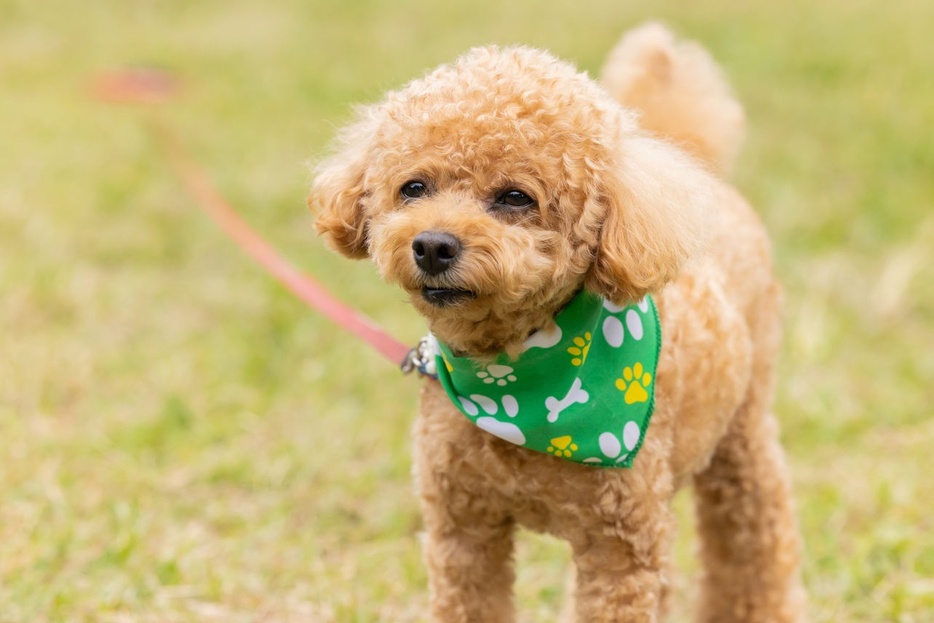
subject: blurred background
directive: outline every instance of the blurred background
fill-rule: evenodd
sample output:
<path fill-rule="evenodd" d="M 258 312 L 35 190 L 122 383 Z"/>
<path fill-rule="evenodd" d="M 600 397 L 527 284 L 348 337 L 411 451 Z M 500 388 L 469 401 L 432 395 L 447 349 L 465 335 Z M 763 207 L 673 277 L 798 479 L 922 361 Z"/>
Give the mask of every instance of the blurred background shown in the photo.
<path fill-rule="evenodd" d="M 293 298 L 241 254 L 199 210 L 174 177 L 144 123 L 154 113 L 175 128 L 230 201 L 279 249 L 404 341 L 415 342 L 425 329 L 397 291 L 378 282 L 371 265 L 337 258 L 315 237 L 304 202 L 313 163 L 353 109 L 477 44 L 522 43 L 549 49 L 594 74 L 622 31 L 652 17 L 705 45 L 723 65 L 749 114 L 749 137 L 733 181 L 758 208 L 773 236 L 777 268 L 785 287 L 786 330 L 777 407 L 796 485 L 813 621 L 934 621 L 934 417 L 934 36 L 934 3 L 926 0 L 632 2 L 580 0 L 547 7 L 529 0 L 440 3 L 423 0 L 249 0 L 64 2 L 0 0 L 0 622 L 214 621 L 423 621 L 427 582 L 420 558 L 420 520 L 411 486 L 408 436 L 419 386 Z M 553 621 L 560 607 L 568 554 L 562 543 L 527 534 L 520 542 L 517 593 L 522 621 Z M 116 106 L 93 98 L 93 77 L 128 66 L 158 67 L 179 80 L 179 95 L 161 106 Z M 677 544 L 680 578 L 675 620 L 688 620 L 693 572 L 690 496 L 677 499 L 683 533 Z"/>

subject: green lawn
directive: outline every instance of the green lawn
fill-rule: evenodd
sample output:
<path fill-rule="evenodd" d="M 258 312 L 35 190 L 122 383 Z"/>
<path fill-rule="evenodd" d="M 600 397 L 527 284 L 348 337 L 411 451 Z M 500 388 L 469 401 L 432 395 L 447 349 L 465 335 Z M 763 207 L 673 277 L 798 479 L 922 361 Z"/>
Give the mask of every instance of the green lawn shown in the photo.
<path fill-rule="evenodd" d="M 594 73 L 621 31 L 652 16 L 705 43 L 722 62 L 749 112 L 750 136 L 734 180 L 760 210 L 774 238 L 778 269 L 786 286 L 786 336 L 777 406 L 796 482 L 813 621 L 934 621 L 934 102 L 934 3 L 927 0 L 734 1 L 637 3 L 581 0 L 545 10 L 539 3 L 312 0 L 38 2 L 0 0 L 0 622 L 401 622 L 422 620 L 427 591 L 419 544 L 420 521 L 410 484 L 408 438 L 418 386 L 303 306 L 243 257 L 196 208 L 168 169 L 143 126 L 145 110 L 104 105 L 88 96 L 92 75 L 127 65 L 152 65 L 175 73 L 184 85 L 179 99 L 161 109 L 233 203 L 283 252 L 409 343 L 424 329 L 395 290 L 379 283 L 371 267 L 332 256 L 315 237 L 304 205 L 308 168 L 357 102 L 369 100 L 476 44 L 520 42 L 548 48 Z M 522 621 L 551 621 L 560 607 L 567 554 L 561 543 L 528 534 L 521 542 L 518 594 Z M 687 530 L 678 545 L 683 594 L 690 593 L 692 538 Z M 690 524 L 689 498 L 677 500 L 686 526 Z M 677 620 L 685 620 L 690 607 L 680 598 Z"/>

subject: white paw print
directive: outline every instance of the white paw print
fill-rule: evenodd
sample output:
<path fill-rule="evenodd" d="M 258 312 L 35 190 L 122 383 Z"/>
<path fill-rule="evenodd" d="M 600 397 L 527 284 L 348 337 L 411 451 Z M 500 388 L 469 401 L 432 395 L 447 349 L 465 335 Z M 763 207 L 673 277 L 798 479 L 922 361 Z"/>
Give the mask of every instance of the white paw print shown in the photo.
<path fill-rule="evenodd" d="M 500 438 L 517 445 L 523 445 L 526 439 L 521 430 L 514 423 L 500 421 L 493 417 L 483 416 L 478 418 L 475 422 L 478 427 Z M 471 394 L 469 398 L 460 396 L 458 398 L 465 412 L 471 416 L 478 416 L 481 409 L 491 416 L 498 414 L 499 406 L 496 401 L 488 397 L 477 394 Z M 506 395 L 502 397 L 502 409 L 508 417 L 513 418 L 517 416 L 519 408 L 517 400 L 512 395 Z"/>
<path fill-rule="evenodd" d="M 598 440 L 600 449 L 606 458 L 616 463 L 620 463 L 626 460 L 631 452 L 635 449 L 639 441 L 641 433 L 639 425 L 631 421 L 624 426 L 621 439 L 611 432 L 605 432 L 600 435 Z M 582 462 L 586 463 L 599 464 L 604 464 L 604 459 L 597 457 L 589 457 Z M 622 452 L 624 447 L 627 452 Z"/>
<path fill-rule="evenodd" d="M 475 416 L 479 414 L 481 409 L 489 415 L 495 415 L 499 410 L 499 406 L 496 401 L 488 397 L 477 394 L 472 394 L 468 397 L 458 396 L 458 399 L 465 413 L 471 416 Z M 504 413 L 511 418 L 516 417 L 519 411 L 519 407 L 518 402 L 514 396 L 505 394 L 502 398 L 502 405 Z"/>
<path fill-rule="evenodd" d="M 484 370 L 479 371 L 476 376 L 482 380 L 486 384 L 495 384 L 501 387 L 505 386 L 509 383 L 517 380 L 517 377 L 513 374 L 514 368 L 503 365 L 492 364 L 487 366 Z"/>
<path fill-rule="evenodd" d="M 522 446 L 527 440 L 521 430 L 515 425 L 509 422 L 503 422 L 499 421 L 494 418 L 485 416 L 477 419 L 476 423 L 478 427 L 485 431 L 513 444 Z"/>
<path fill-rule="evenodd" d="M 626 332 L 622 321 L 615 316 L 606 316 L 602 328 L 605 339 L 610 346 L 618 348 L 623 344 Z M 630 308 L 625 315 L 626 328 L 631 337 L 637 341 L 642 339 L 644 332 L 642 320 L 636 310 Z M 604 301 L 604 308 L 613 313 L 621 312 L 625 307 L 612 304 L 608 301 Z M 636 306 L 644 313 L 648 311 L 648 302 L 644 297 Z"/>

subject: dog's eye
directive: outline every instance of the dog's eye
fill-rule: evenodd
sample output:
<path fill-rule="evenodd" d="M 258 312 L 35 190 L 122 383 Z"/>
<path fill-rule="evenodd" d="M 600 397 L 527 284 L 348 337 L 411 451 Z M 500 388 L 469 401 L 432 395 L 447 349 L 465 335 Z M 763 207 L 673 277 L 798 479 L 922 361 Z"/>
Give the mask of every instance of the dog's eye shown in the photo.
<path fill-rule="evenodd" d="M 400 193 L 403 199 L 414 199 L 422 197 L 428 193 L 428 188 L 426 184 L 417 180 L 411 180 L 403 185 L 400 191 Z"/>
<path fill-rule="evenodd" d="M 493 206 L 494 209 L 500 209 L 508 211 L 532 207 L 535 203 L 534 199 L 519 190 L 512 189 L 503 192 L 497 197 Z"/>

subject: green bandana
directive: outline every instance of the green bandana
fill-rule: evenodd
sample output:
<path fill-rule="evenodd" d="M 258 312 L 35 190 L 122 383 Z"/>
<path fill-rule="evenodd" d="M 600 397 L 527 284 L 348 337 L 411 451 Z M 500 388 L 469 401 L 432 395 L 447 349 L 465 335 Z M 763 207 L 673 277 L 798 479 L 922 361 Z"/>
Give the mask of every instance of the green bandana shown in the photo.
<path fill-rule="evenodd" d="M 654 404 L 654 378 L 662 342 L 656 306 L 649 295 L 633 306 L 620 307 L 588 292 L 580 292 L 555 319 L 557 329 L 537 331 L 524 343 L 524 350 L 515 361 L 502 354 L 493 362 L 483 366 L 466 357 L 457 357 L 442 343 L 435 349 L 438 378 L 454 405 L 481 429 L 517 445 L 587 465 L 611 467 L 631 467 L 648 427 Z"/>

